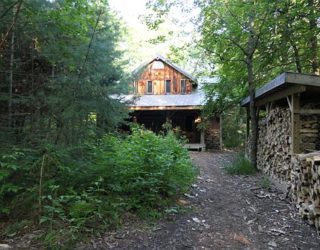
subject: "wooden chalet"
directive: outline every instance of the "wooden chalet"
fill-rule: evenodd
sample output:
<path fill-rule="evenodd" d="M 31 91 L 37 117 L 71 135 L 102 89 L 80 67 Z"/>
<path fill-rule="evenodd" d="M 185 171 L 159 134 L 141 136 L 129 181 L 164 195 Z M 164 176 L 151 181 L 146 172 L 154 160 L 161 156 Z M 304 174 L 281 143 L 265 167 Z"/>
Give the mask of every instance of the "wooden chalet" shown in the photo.
<path fill-rule="evenodd" d="M 209 127 L 206 131 L 197 129 L 197 125 L 201 122 L 200 114 L 204 103 L 204 94 L 198 89 L 198 85 L 196 79 L 178 66 L 162 56 L 156 56 L 151 60 L 141 65 L 135 72 L 139 72 L 137 80 L 132 83 L 133 91 L 131 95 L 126 96 L 126 100 L 132 100 L 129 105 L 129 108 L 132 112 L 132 116 L 133 120 L 143 125 L 147 128 L 155 132 L 162 130 L 162 125 L 169 120 L 174 128 L 179 127 L 182 133 L 187 139 L 189 143 L 185 146 L 191 149 L 198 149 L 203 150 L 206 148 L 220 148 L 220 130 L 218 117 L 211 120 Z"/>

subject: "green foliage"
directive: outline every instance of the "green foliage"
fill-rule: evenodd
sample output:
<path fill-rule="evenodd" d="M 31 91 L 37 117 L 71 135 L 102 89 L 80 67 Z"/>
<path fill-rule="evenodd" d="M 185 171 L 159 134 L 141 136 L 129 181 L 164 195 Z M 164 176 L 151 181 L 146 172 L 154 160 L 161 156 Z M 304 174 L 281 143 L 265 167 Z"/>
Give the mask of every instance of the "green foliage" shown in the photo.
<path fill-rule="evenodd" d="M 254 41 L 254 55 L 252 55 L 252 61 L 254 68 L 255 87 L 258 87 L 285 71 L 292 71 L 309 73 L 319 71 L 319 50 L 316 48 L 319 40 L 320 29 L 315 24 L 315 13 L 319 12 L 319 5 L 314 1 L 261 1 L 257 2 L 253 1 L 246 2 L 240 1 L 219 1 L 200 0 L 196 2 L 201 10 L 201 22 L 200 26 L 201 36 L 201 45 L 206 52 L 207 57 L 215 64 L 214 70 L 209 71 L 208 74 L 219 77 L 219 82 L 214 85 L 207 85 L 206 90 L 208 98 L 207 108 L 212 111 L 227 110 L 233 104 L 237 105 L 241 99 L 248 95 L 247 76 L 248 43 L 251 37 Z M 254 22 L 251 32 L 249 18 L 253 18 Z"/>
<path fill-rule="evenodd" d="M 110 10 L 106 0 L 96 2 L 83 0 L 67 1 L 40 1 L 36 0 L 22 1 L 5 0 L 0 2 L 0 45 L 0 153 L 0 220 L 17 226 L 24 220 L 36 221 L 37 226 L 47 228 L 47 235 L 42 239 L 50 245 L 57 241 L 58 237 L 72 236 L 71 240 L 91 223 L 101 220 L 101 226 L 117 224 L 120 219 L 118 206 L 108 194 L 103 195 L 96 185 L 100 181 L 96 175 L 87 181 L 86 174 L 90 175 L 94 168 L 96 155 L 100 146 L 96 143 L 106 131 L 113 131 L 128 113 L 123 104 L 110 95 L 125 92 L 128 81 L 123 69 L 124 62 L 119 46 L 123 33 L 123 28 L 118 20 Z M 18 13 L 17 4 L 21 2 L 23 6 Z"/>
<path fill-rule="evenodd" d="M 95 2 L 83 0 L 67 1 L 41 1 L 33 0 L 23 2 L 14 27 L 14 34 L 10 32 L 8 37 L 3 41 L 0 53 L 0 103 L 1 107 L 0 112 L 1 117 L 0 145 L 7 145 L 20 144 L 37 146 L 46 144 L 75 145 L 83 142 L 85 138 L 93 138 L 115 128 L 128 113 L 122 104 L 114 98 L 110 98 L 110 94 L 118 94 L 127 91 L 128 77 L 123 68 L 126 63 L 123 59 L 123 53 L 119 49 L 119 43 L 122 39 L 123 29 L 119 21 L 110 10 L 106 0 Z M 6 34 L 11 25 L 17 1 L 6 0 L 0 2 L 0 13 L 4 12 L 10 5 L 14 7 L 1 19 L 0 28 L 0 35 Z M 10 47 L 10 37 L 14 35 L 15 43 Z M 9 94 L 10 90 L 9 84 L 15 92 L 13 96 Z M 12 83 L 5 72 L 12 74 Z M 92 119 L 92 114 L 96 114 L 96 119 Z"/>
<path fill-rule="evenodd" d="M 127 196 L 134 201 L 130 205 L 134 209 L 142 208 L 146 206 L 157 207 L 168 198 L 175 197 L 185 191 L 193 180 L 196 172 L 192 166 L 187 152 L 176 139 L 172 132 L 168 132 L 167 135 L 156 135 L 149 131 L 138 128 L 134 128 L 131 135 L 122 141 L 115 137 L 110 135 L 103 139 L 104 147 L 112 148 L 112 150 L 103 152 L 100 156 L 99 163 L 100 176 L 111 181 L 105 188 L 109 187 L 115 192 L 123 196 Z M 102 173 L 108 173 L 106 177 Z"/>
<path fill-rule="evenodd" d="M 255 168 L 250 162 L 250 161 L 245 158 L 244 155 L 240 154 L 238 154 L 233 161 L 229 164 L 224 166 L 225 171 L 230 174 L 233 175 L 252 175 L 256 173 L 256 169 Z"/>
<path fill-rule="evenodd" d="M 285 71 L 294 71 L 302 73 L 320 73 L 319 49 L 318 48 L 320 29 L 316 24 L 315 13 L 320 11 L 318 1 L 258 1 L 243 1 L 239 0 L 221 1 L 199 0 L 197 2 L 200 9 L 202 22 L 200 27 L 201 35 L 201 44 L 207 55 L 215 63 L 215 69 L 208 73 L 219 78 L 219 83 L 206 86 L 207 103 L 204 110 L 206 115 L 222 111 L 234 116 L 234 107 L 239 105 L 240 100 L 247 96 L 249 91 L 253 94 L 254 90 Z M 244 130 L 238 128 L 245 126 L 231 119 L 223 124 L 224 131 L 230 132 L 231 136 L 224 134 L 224 141 L 226 146 L 236 146 L 244 142 L 245 137 L 233 132 Z M 251 115 L 252 127 L 256 127 L 254 123 L 253 115 Z"/>
<path fill-rule="evenodd" d="M 85 143 L 80 150 L 72 147 L 64 148 L 48 145 L 43 149 L 25 151 L 18 149 L 8 150 L 9 154 L 3 154 L 1 161 L 1 205 L 2 211 L 0 215 L 2 218 L 17 217 L 17 227 L 12 227 L 6 235 L 16 233 L 13 229 L 22 230 L 18 221 L 26 218 L 38 221 L 38 226 L 47 229 L 45 234 L 39 238 L 50 248 L 59 248 L 55 242 L 61 242 L 65 244 L 76 239 L 85 232 L 98 231 L 108 227 L 115 227 L 120 226 L 124 213 L 134 213 L 145 217 L 157 218 L 162 215 L 175 213 L 179 209 L 172 205 L 177 197 L 186 191 L 194 180 L 197 173 L 196 169 L 192 166 L 187 150 L 183 148 L 182 144 L 169 129 L 165 134 L 158 135 L 138 127 L 132 129 L 132 133 L 128 136 L 108 134 L 96 143 Z M 22 214 L 20 207 L 25 208 Z"/>
<path fill-rule="evenodd" d="M 268 177 L 264 176 L 263 176 L 261 180 L 261 184 L 262 188 L 266 189 L 270 189 L 271 185 L 271 183 Z"/>
<path fill-rule="evenodd" d="M 3 153 L 0 157 L 0 205 L 1 203 L 0 210 L 0 217 L 2 213 L 7 215 L 11 212 L 5 201 L 11 197 L 15 195 L 21 191 L 21 187 L 18 181 L 12 181 L 15 179 L 19 179 L 15 176 L 19 176 L 19 172 L 24 170 L 20 163 L 21 159 L 25 156 L 23 152 L 17 149 L 12 149 L 12 152 Z"/>
<path fill-rule="evenodd" d="M 33 222 L 28 220 L 21 220 L 23 221 L 16 222 L 11 224 L 7 226 L 4 232 L 4 235 L 7 237 L 13 237 L 17 235 L 17 232 L 24 231 L 22 230 L 27 229 L 32 226 Z"/>
<path fill-rule="evenodd" d="M 235 148 L 244 147 L 244 143 L 246 139 L 246 127 L 245 123 L 246 117 L 244 110 L 239 108 L 240 107 L 233 107 L 228 110 L 228 112 L 226 112 L 222 115 L 223 123 L 223 128 L 222 132 L 223 140 L 223 146 L 227 147 L 228 148 Z"/>

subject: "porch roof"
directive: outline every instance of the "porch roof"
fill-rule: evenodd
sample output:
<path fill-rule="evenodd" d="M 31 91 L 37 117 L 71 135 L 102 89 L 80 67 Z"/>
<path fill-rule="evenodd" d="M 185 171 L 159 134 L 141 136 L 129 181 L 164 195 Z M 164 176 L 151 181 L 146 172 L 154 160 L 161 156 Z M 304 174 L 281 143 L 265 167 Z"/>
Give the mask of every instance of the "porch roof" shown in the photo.
<path fill-rule="evenodd" d="M 126 95 L 121 98 L 132 110 L 155 109 L 163 110 L 164 109 L 201 109 L 205 102 L 205 95 L 201 92 L 195 92 L 191 94 L 179 95 L 144 95 L 140 96 L 132 95 Z"/>

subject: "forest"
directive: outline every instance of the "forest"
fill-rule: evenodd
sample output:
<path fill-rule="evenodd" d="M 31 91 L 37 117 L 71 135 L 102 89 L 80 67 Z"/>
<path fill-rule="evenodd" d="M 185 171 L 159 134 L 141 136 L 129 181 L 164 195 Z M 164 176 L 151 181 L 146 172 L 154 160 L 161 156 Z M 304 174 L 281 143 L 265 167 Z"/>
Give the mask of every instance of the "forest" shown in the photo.
<path fill-rule="evenodd" d="M 0 239 L 16 237 L 30 231 L 42 230 L 36 240 L 38 246 L 56 249 L 73 246 L 80 236 L 94 234 L 107 229 L 120 227 L 128 214 L 133 214 L 142 218 L 155 219 L 180 210 L 175 204 L 178 196 L 186 192 L 198 175 L 198 169 L 193 165 L 181 139 L 167 126 L 159 135 L 128 122 L 129 112 L 124 103 L 112 98 L 112 94 L 124 94 L 130 91 L 129 83 L 134 77 L 128 67 L 134 60 L 130 51 L 121 46 L 128 38 L 128 28 L 123 20 L 111 9 L 107 0 L 1 0 L 0 5 L 0 230 Z M 206 104 L 202 114 L 204 118 L 223 112 L 225 121 L 223 133 L 225 146 L 240 147 L 244 145 L 244 112 L 239 106 L 240 100 L 249 94 L 253 98 L 255 89 L 285 71 L 320 75 L 320 0 L 247 0 L 195 0 L 186 7 L 184 1 L 172 0 L 148 0 L 145 6 L 151 14 L 142 18 L 149 30 L 158 31 L 178 8 L 185 16 L 195 7 L 200 11 L 193 18 L 194 34 L 184 34 L 182 28 L 173 35 L 169 32 L 155 43 L 161 43 L 179 36 L 193 36 L 197 38 L 170 46 L 168 56 L 173 62 L 192 65 L 194 75 L 214 77 L 220 80 L 215 84 L 205 84 Z M 250 106 L 251 126 L 255 128 L 257 121 L 253 100 Z M 250 158 L 252 163 L 256 163 L 256 146 L 253 142 Z M 130 127 L 130 133 L 122 130 L 123 126 Z M 258 140 L 253 131 L 252 140 Z"/>

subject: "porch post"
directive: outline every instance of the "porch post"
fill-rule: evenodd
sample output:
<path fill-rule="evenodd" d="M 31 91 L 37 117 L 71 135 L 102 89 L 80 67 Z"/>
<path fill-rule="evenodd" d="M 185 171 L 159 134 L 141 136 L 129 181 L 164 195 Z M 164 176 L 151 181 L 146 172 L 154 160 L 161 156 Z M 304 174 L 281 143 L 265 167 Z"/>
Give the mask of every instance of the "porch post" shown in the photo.
<path fill-rule="evenodd" d="M 205 133 L 204 129 L 201 129 L 200 138 L 200 142 L 202 146 L 201 147 L 201 151 L 205 150 Z"/>
<path fill-rule="evenodd" d="M 223 130 L 222 122 L 223 124 L 223 114 L 221 111 L 220 116 L 219 123 L 220 133 L 219 135 L 220 139 L 219 137 L 220 141 L 220 150 L 224 149 L 223 148 L 223 136 L 222 138 L 223 133 L 222 128 Z"/>

